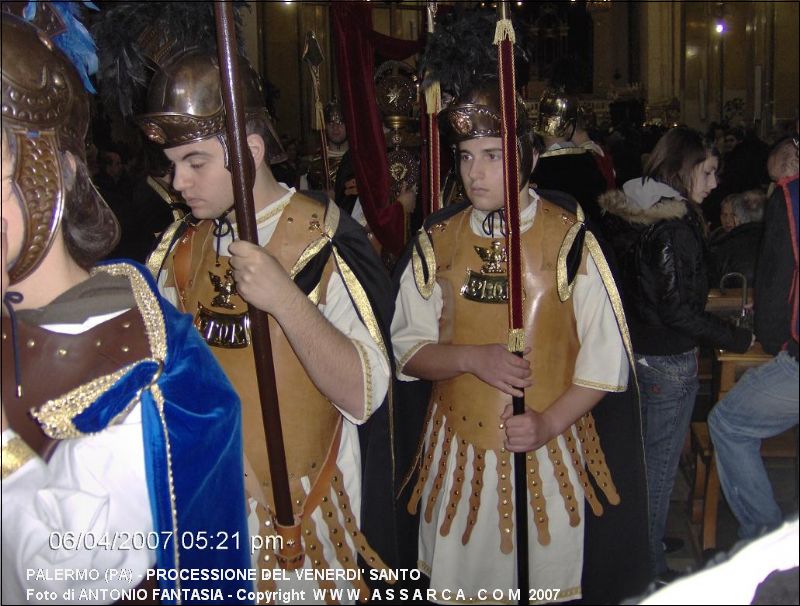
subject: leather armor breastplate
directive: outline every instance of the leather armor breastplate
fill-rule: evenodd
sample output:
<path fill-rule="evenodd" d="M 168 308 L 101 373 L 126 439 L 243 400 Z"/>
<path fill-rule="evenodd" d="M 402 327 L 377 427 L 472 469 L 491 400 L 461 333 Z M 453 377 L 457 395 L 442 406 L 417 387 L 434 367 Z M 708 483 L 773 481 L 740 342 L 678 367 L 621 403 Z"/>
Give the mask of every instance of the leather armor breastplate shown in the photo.
<path fill-rule="evenodd" d="M 87 331 L 76 335 L 58 333 L 22 322 L 17 323 L 17 338 L 19 345 L 19 360 L 14 357 L 9 317 L 2 317 L 2 386 L 3 402 L 11 427 L 40 456 L 48 461 L 58 441 L 45 435 L 37 421 L 28 412 L 94 379 L 109 374 L 150 355 L 149 345 L 142 317 L 138 309 L 132 309 Z M 22 396 L 17 398 L 14 364 L 21 365 Z"/>
<path fill-rule="evenodd" d="M 272 507 L 269 466 L 247 312 L 247 304 L 236 292 L 228 257 L 220 256 L 217 262 L 212 221 L 205 221 L 189 231 L 179 243 L 168 266 L 167 285 L 175 284 L 178 290 L 182 310 L 192 314 L 197 325 L 242 401 L 244 450 Z M 278 324 L 270 316 L 269 326 L 284 442 L 290 483 L 294 503 L 303 500 L 300 478 L 308 476 L 313 484 L 323 464 L 341 418 L 340 412 L 314 386 Z M 308 245 L 321 235 L 314 225 L 323 222 L 325 207 L 315 200 L 295 194 L 282 212 L 275 230 L 266 248 L 288 273 Z M 329 260 L 318 289 L 324 295 L 333 266 Z M 182 276 L 181 263 L 190 270 Z"/>
<path fill-rule="evenodd" d="M 529 356 L 534 386 L 526 391 L 526 407 L 542 412 L 571 385 L 579 344 L 571 302 L 560 302 L 557 291 L 555 258 L 560 244 L 571 222 L 562 221 L 560 209 L 541 199 L 533 226 L 521 235 L 524 303 L 523 307 L 526 344 L 534 348 Z M 443 309 L 440 321 L 440 344 L 506 344 L 508 336 L 508 307 L 504 296 L 498 302 L 489 290 L 500 292 L 506 278 L 506 263 L 495 258 L 495 268 L 483 261 L 490 253 L 479 254 L 478 249 L 485 251 L 502 250 L 503 240 L 475 235 L 470 227 L 471 210 L 454 217 L 444 229 L 435 227 L 431 235 L 437 259 L 437 278 L 443 294 Z M 433 394 L 434 402 L 448 402 L 445 415 L 458 434 L 482 449 L 500 449 L 505 437 L 498 418 L 513 398 L 470 374 L 463 374 L 452 379 L 435 383 Z M 479 302 L 480 294 L 491 302 Z"/>

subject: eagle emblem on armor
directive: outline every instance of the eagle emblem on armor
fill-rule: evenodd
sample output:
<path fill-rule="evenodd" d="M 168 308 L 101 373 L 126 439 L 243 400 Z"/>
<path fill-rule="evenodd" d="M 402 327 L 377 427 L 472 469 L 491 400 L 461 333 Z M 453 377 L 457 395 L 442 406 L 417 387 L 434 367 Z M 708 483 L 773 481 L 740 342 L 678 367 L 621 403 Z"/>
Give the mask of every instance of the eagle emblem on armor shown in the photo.
<path fill-rule="evenodd" d="M 507 272 L 502 265 L 507 262 L 507 254 L 504 246 L 502 242 L 498 240 L 493 240 L 490 248 L 474 246 L 476 252 L 484 262 L 480 273 L 487 274 L 504 274 Z"/>
<path fill-rule="evenodd" d="M 233 271 L 229 267 L 223 277 L 218 276 L 209 271 L 209 277 L 216 293 L 219 293 L 211 300 L 211 305 L 215 307 L 221 307 L 227 309 L 236 309 L 235 304 L 231 302 L 231 297 L 238 295 L 233 275 Z"/>

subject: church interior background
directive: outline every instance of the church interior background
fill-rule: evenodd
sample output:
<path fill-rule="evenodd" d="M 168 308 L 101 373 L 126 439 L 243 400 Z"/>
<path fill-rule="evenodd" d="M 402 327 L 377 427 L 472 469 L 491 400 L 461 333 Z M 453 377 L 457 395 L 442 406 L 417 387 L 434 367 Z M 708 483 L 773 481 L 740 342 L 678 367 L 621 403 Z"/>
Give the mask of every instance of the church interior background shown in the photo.
<path fill-rule="evenodd" d="M 522 91 L 532 111 L 557 66 L 571 64 L 572 88 L 592 110 L 599 124 L 608 118 L 609 103 L 622 98 L 641 101 L 645 120 L 663 124 L 682 123 L 705 132 L 712 122 L 726 121 L 731 124 L 755 128 L 764 139 L 783 122 L 798 119 L 798 25 L 798 2 L 749 1 L 741 2 L 627 2 L 616 0 L 564 0 L 551 2 L 510 2 L 516 19 L 524 26 L 530 61 L 528 82 Z M 274 102 L 280 132 L 311 146 L 316 139 L 312 130 L 313 100 L 311 78 L 301 59 L 306 31 L 314 31 L 326 57 L 321 69 L 321 92 L 324 101 L 337 91 L 329 2 L 306 1 L 250 3 L 250 11 L 243 11 L 244 33 L 249 56 L 280 94 Z M 409 40 L 418 39 L 427 26 L 426 2 L 371 2 L 373 29 L 386 35 Z M 476 6 L 491 8 L 491 2 L 470 2 Z M 440 12 L 455 2 L 438 2 Z"/>

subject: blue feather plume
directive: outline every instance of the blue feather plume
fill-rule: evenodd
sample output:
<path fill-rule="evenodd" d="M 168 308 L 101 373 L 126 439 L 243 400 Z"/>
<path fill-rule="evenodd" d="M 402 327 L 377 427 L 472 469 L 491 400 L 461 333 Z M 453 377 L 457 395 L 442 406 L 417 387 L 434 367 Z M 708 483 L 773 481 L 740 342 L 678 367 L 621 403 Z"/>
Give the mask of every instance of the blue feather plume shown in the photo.
<path fill-rule="evenodd" d="M 91 93 L 96 92 L 89 76 L 97 72 L 98 66 L 98 60 L 95 43 L 91 35 L 79 19 L 81 4 L 92 10 L 100 10 L 93 2 L 87 0 L 80 2 L 58 1 L 47 2 L 60 16 L 66 27 L 65 31 L 52 37 L 53 42 L 67 55 L 76 68 L 87 91 Z M 24 10 L 23 17 L 30 22 L 35 18 L 38 6 L 42 2 L 30 1 Z"/>

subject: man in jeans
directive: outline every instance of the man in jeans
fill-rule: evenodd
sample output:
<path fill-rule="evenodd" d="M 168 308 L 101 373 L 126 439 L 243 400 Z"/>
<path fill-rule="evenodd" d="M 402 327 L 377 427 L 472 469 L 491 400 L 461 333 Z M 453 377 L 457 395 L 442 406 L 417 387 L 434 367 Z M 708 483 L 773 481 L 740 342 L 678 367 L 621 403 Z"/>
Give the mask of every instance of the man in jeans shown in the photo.
<path fill-rule="evenodd" d="M 776 175 L 777 186 L 767 205 L 765 216 L 765 229 L 758 270 L 759 282 L 756 294 L 755 311 L 756 333 L 765 351 L 777 356 L 764 366 L 749 370 L 726 396 L 714 408 L 708 418 L 710 434 L 714 444 L 721 486 L 728 502 L 740 525 L 739 534 L 741 538 L 754 538 L 763 528 L 773 529 L 780 525 L 783 516 L 777 504 L 760 455 L 761 440 L 777 435 L 798 424 L 798 138 L 789 138 L 779 143 L 770 156 L 769 167 L 790 166 L 789 170 Z"/>

